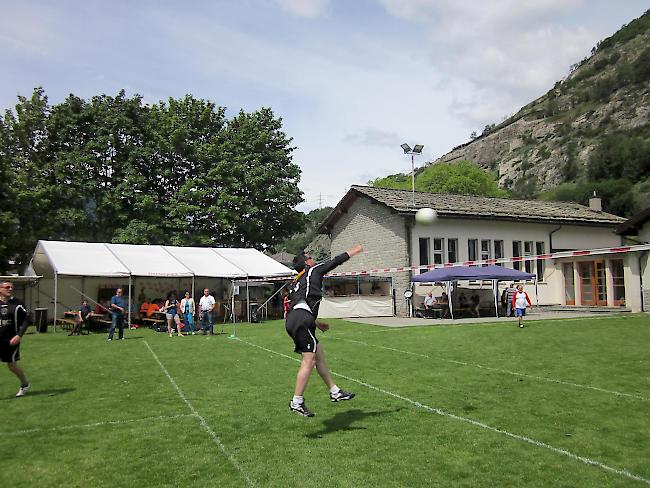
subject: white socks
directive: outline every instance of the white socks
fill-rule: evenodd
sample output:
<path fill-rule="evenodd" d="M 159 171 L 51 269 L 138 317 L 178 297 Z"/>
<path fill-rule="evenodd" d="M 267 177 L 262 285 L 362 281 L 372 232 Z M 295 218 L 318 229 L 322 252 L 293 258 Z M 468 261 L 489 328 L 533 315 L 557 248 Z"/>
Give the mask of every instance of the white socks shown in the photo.
<path fill-rule="evenodd" d="M 338 394 L 340 390 L 340 389 L 337 385 L 333 385 L 330 389 L 330 393 L 334 395 Z"/>
<path fill-rule="evenodd" d="M 304 400 L 303 396 L 300 396 L 294 395 L 291 403 L 295 406 L 302 404 L 304 401 Z"/>

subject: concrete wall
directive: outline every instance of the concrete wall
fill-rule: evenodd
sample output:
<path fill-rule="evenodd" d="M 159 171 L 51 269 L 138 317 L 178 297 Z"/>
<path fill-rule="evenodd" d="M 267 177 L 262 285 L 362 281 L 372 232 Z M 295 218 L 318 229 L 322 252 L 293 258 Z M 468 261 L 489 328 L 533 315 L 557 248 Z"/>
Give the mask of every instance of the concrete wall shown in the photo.
<path fill-rule="evenodd" d="M 333 256 L 346 251 L 359 243 L 364 247 L 364 252 L 339 267 L 336 271 L 348 271 L 363 270 L 379 267 L 397 267 L 410 265 L 408 255 L 406 226 L 403 217 L 391 212 L 388 208 L 382 205 L 373 203 L 368 199 L 360 198 L 354 202 L 348 212 L 341 217 L 333 229 L 332 234 L 331 252 Z M 396 273 L 389 275 L 393 280 L 393 286 L 396 298 L 397 315 L 403 316 L 408 313 L 403 293 L 410 285 L 410 273 Z"/>

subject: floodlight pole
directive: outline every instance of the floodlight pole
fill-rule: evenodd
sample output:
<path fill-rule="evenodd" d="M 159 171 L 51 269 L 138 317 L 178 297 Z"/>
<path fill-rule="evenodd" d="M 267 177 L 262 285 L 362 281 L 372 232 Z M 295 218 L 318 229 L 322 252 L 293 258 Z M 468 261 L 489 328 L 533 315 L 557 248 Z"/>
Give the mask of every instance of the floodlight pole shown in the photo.
<path fill-rule="evenodd" d="M 402 148 L 405 154 L 411 155 L 412 169 L 412 204 L 415 209 L 415 175 L 414 158 L 415 154 L 421 154 L 424 146 L 420 144 L 416 144 L 412 149 L 407 143 L 403 143 L 400 147 Z"/>

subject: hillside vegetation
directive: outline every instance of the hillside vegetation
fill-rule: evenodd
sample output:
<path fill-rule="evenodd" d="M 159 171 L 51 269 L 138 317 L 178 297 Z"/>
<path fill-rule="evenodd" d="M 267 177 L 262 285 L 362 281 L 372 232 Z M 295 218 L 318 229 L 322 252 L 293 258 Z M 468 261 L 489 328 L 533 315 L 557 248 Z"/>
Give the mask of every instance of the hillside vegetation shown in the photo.
<path fill-rule="evenodd" d="M 650 46 L 650 10 L 593 48 L 590 56 L 572 66 L 567 78 L 558 82 L 547 93 L 523 107 L 519 112 L 498 125 L 488 125 L 482 134 L 465 144 L 454 149 L 431 164 L 470 161 L 494 174 L 500 188 L 507 190 L 517 197 L 567 200 L 585 203 L 595 190 L 603 199 L 605 210 L 625 216 L 650 205 Z"/>

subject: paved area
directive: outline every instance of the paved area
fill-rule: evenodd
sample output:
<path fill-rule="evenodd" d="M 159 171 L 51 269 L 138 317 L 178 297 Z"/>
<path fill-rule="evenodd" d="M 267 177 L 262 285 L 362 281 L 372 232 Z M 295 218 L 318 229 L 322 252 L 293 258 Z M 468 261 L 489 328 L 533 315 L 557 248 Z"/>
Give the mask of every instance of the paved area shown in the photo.
<path fill-rule="evenodd" d="M 434 325 L 439 326 L 470 324 L 479 323 L 516 321 L 516 318 L 498 317 L 489 317 L 453 319 L 387 317 L 352 318 L 344 319 L 352 322 L 368 324 L 387 327 L 401 327 L 430 326 Z M 534 311 L 528 312 L 525 318 L 526 321 L 540 320 L 567 319 L 593 317 L 602 317 L 620 315 L 621 312 L 558 311 Z"/>

